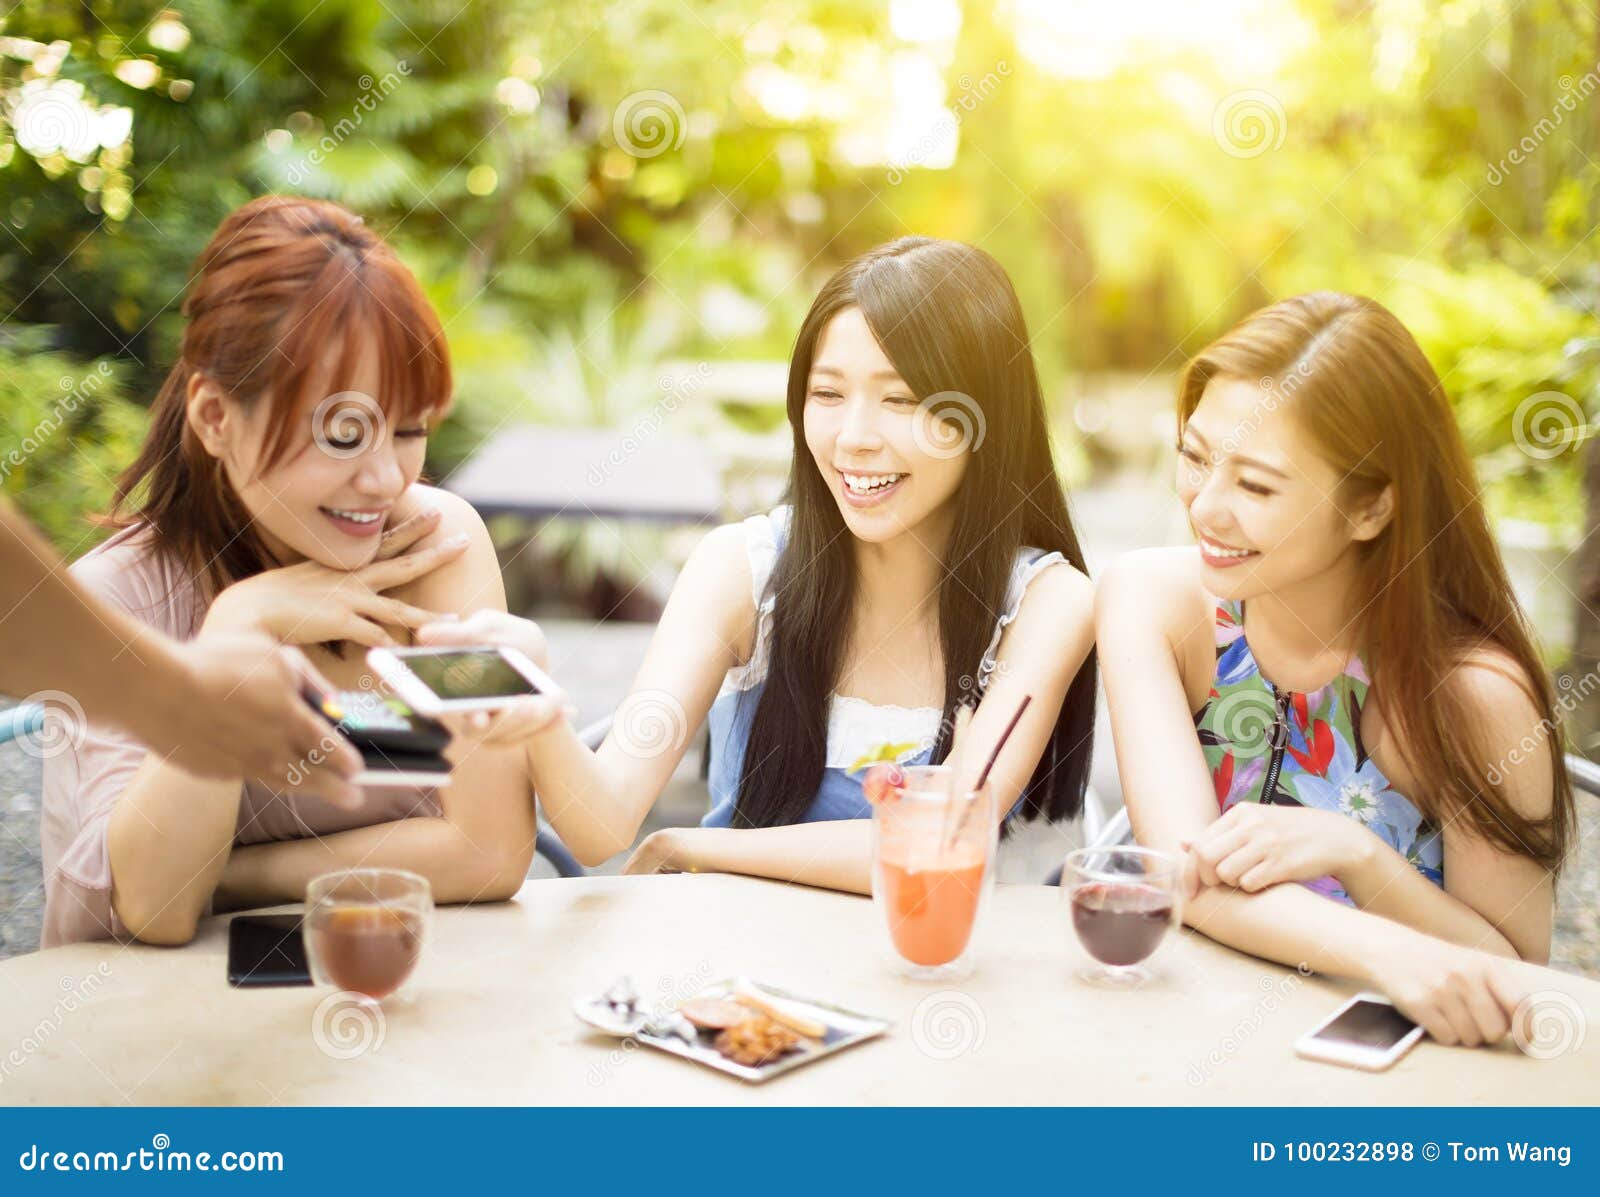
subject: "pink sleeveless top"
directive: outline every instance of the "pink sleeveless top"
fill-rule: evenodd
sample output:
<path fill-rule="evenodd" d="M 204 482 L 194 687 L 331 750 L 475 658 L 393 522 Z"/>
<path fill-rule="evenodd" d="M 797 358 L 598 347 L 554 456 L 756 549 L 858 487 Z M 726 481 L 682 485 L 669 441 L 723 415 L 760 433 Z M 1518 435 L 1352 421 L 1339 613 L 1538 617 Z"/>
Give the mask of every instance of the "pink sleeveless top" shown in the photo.
<path fill-rule="evenodd" d="M 129 933 L 116 915 L 111 902 L 112 880 L 107 837 L 109 816 L 148 751 L 127 733 L 91 723 L 80 745 L 66 744 L 45 760 L 41 815 L 41 842 L 45 897 L 41 948 L 103 937 L 127 938 Z M 198 586 L 153 547 L 139 525 L 114 535 L 71 566 L 72 573 L 90 593 L 177 640 L 187 640 L 199 631 L 208 603 Z M 313 796 L 284 796 L 259 781 L 247 781 L 241 788 L 235 844 L 239 846 L 308 837 L 415 816 L 438 816 L 443 813 L 434 792 L 389 788 L 365 790 L 362 805 L 347 811 Z"/>

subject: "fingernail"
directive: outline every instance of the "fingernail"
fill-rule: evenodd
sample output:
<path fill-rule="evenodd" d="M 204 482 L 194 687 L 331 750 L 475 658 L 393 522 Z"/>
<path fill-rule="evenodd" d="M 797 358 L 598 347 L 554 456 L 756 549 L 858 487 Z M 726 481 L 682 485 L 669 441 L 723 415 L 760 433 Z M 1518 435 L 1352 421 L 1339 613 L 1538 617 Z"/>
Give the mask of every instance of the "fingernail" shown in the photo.
<path fill-rule="evenodd" d="M 456 534 L 447 538 L 444 542 L 445 547 L 454 547 L 465 546 L 468 542 L 468 537 L 464 534 Z"/>

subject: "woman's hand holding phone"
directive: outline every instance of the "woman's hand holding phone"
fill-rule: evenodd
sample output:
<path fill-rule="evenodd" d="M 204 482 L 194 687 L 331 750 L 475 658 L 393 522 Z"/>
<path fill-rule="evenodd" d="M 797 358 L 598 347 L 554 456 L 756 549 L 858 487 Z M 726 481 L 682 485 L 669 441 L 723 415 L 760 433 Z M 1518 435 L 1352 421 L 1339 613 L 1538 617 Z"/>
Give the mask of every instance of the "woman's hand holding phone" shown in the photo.
<path fill-rule="evenodd" d="M 496 709 L 447 712 L 435 715 L 457 737 L 446 755 L 453 760 L 478 744 L 500 745 L 521 743 L 559 724 L 576 713 L 562 694 L 558 693 L 521 696 Z M 548 643 L 537 623 L 501 611 L 481 610 L 463 619 L 436 619 L 416 629 L 418 647 L 439 648 L 496 645 L 519 651 L 542 670 L 548 666 Z"/>
<path fill-rule="evenodd" d="M 270 570 L 232 585 L 220 593 L 207 612 L 201 635 L 248 630 L 263 631 L 283 644 L 308 644 L 346 640 L 369 647 L 393 646 L 395 642 L 383 625 L 415 628 L 437 619 L 437 614 L 386 596 L 385 592 L 416 580 L 460 556 L 468 545 L 467 537 L 458 535 L 421 550 L 414 544 L 437 525 L 438 513 L 431 512 L 411 517 L 391 531 L 374 562 L 352 571 L 334 569 L 309 561 Z"/>

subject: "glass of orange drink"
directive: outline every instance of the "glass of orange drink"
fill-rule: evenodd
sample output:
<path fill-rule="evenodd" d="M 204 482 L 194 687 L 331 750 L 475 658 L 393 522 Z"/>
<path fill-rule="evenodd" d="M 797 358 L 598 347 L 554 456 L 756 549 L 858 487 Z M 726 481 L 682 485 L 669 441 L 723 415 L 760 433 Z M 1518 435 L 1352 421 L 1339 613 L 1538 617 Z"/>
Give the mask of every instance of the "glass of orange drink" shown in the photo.
<path fill-rule="evenodd" d="M 881 765 L 870 770 L 865 783 L 873 808 L 873 897 L 884 918 L 893 956 L 908 976 L 930 980 L 958 979 L 971 974 L 974 930 L 992 880 L 997 834 L 990 787 L 955 786 L 949 767 Z"/>

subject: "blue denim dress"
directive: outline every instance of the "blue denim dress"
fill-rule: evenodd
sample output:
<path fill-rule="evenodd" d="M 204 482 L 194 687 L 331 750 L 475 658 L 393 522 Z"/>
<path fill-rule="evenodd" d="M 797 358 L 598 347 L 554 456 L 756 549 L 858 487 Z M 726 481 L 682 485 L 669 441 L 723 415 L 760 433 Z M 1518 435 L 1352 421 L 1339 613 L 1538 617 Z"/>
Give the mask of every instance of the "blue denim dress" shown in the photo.
<path fill-rule="evenodd" d="M 753 516 L 743 522 L 752 579 L 752 598 L 758 613 L 756 644 L 748 662 L 729 671 L 709 713 L 709 787 L 712 805 L 701 826 L 730 827 L 734 815 L 746 746 L 766 673 L 772 630 L 774 600 L 767 587 L 788 535 L 790 509 L 781 506 L 770 513 Z M 871 809 L 853 767 L 885 743 L 901 747 L 895 758 L 905 765 L 929 764 L 939 734 L 940 708 L 879 705 L 852 696 L 834 695 L 830 703 L 824 776 L 802 822 L 871 818 Z M 1049 566 L 1066 563 L 1061 553 L 1023 548 L 1013 565 L 1004 610 L 997 622 L 975 678 L 979 698 L 997 665 L 998 647 L 1005 627 L 1017 617 L 1029 581 Z"/>

